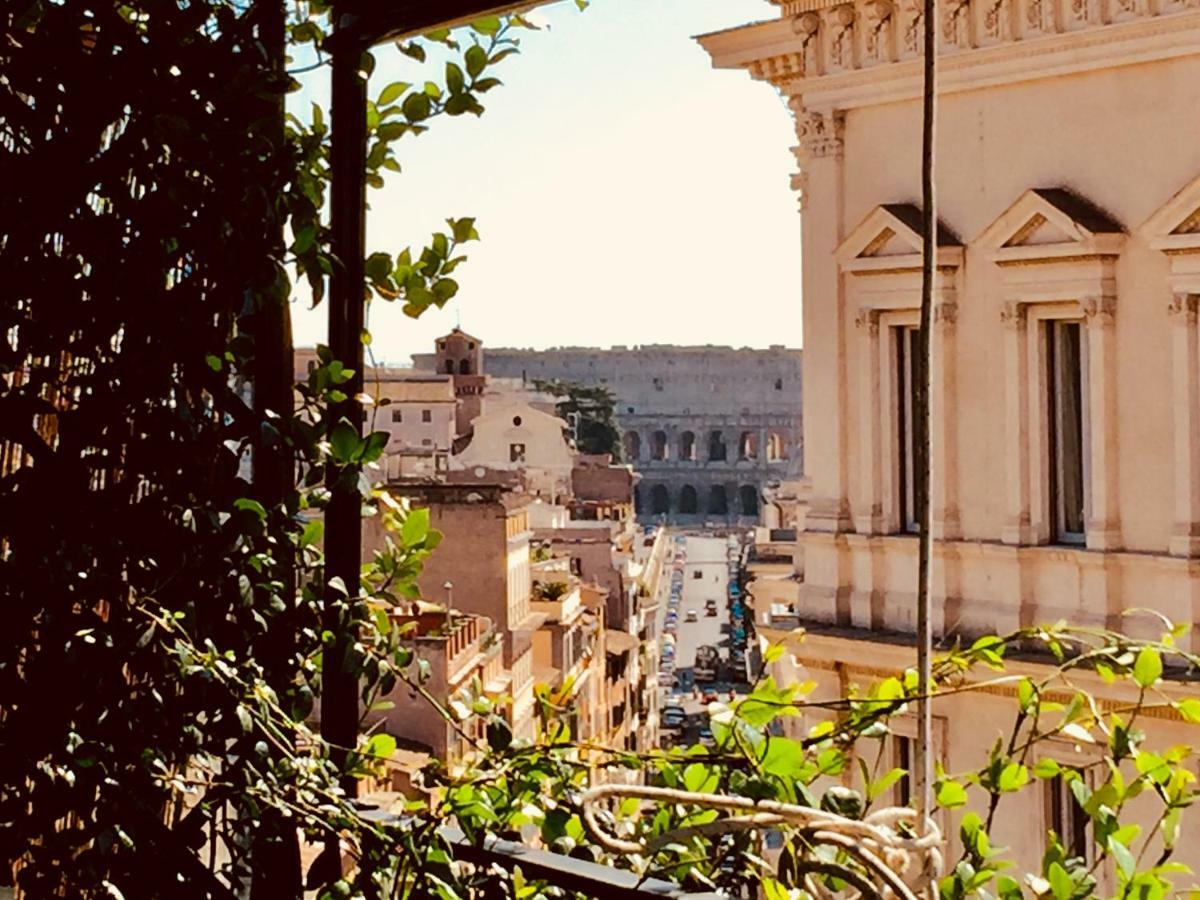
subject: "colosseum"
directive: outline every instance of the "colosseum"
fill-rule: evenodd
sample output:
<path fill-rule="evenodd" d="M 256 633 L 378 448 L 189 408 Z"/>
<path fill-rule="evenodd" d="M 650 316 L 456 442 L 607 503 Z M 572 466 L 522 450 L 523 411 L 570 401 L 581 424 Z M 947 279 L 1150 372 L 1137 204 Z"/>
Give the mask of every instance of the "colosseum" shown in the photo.
<path fill-rule="evenodd" d="M 648 519 L 664 518 L 683 525 L 706 522 L 749 523 L 758 520 L 762 489 L 799 476 L 802 470 L 801 351 L 776 345 L 764 350 L 718 346 L 645 345 L 629 348 L 557 348 L 544 351 L 504 348 L 484 349 L 484 367 L 490 376 L 531 381 L 557 379 L 607 387 L 616 394 L 618 419 L 624 434 L 625 457 L 642 475 L 637 495 L 639 514 Z"/>

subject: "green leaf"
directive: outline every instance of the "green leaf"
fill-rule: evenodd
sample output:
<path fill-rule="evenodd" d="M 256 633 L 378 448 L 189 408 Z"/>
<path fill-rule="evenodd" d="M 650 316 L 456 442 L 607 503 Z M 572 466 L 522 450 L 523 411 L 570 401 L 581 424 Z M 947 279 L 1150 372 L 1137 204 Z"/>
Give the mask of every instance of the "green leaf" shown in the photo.
<path fill-rule="evenodd" d="M 319 520 L 315 520 L 306 524 L 302 532 L 300 539 L 300 545 L 304 547 L 316 544 L 320 541 L 323 535 L 324 523 Z"/>
<path fill-rule="evenodd" d="M 380 94 L 377 103 L 378 107 L 383 107 L 392 103 L 405 93 L 409 89 L 411 85 L 404 82 L 395 82 L 388 85 Z"/>
<path fill-rule="evenodd" d="M 808 767 L 805 760 L 803 745 L 795 740 L 778 736 L 771 736 L 768 740 L 767 748 L 761 764 L 763 772 L 787 779 L 799 779 Z"/>
<path fill-rule="evenodd" d="M 1054 758 L 1046 757 L 1038 761 L 1034 769 L 1035 776 L 1040 779 L 1047 779 L 1055 777 L 1061 774 L 1062 768 Z"/>
<path fill-rule="evenodd" d="M 1064 867 L 1057 862 L 1052 862 L 1048 870 L 1047 877 L 1055 900 L 1071 900 L 1075 887 L 1074 882 Z"/>
<path fill-rule="evenodd" d="M 264 521 L 267 517 L 267 512 L 263 505 L 257 501 L 250 498 L 240 498 L 233 503 L 235 509 L 252 512 L 260 521 Z"/>
<path fill-rule="evenodd" d="M 418 508 L 410 511 L 407 515 L 401 529 L 401 540 L 405 547 L 413 547 L 423 542 L 429 532 L 430 514 L 428 508 Z"/>
<path fill-rule="evenodd" d="M 496 16 L 489 16 L 474 21 L 470 24 L 472 29 L 484 35 L 494 35 L 501 29 L 501 20 Z"/>
<path fill-rule="evenodd" d="M 967 802 L 968 797 L 966 789 L 956 781 L 946 780 L 936 784 L 936 796 L 938 804 L 944 808 L 954 808 L 962 806 Z"/>
<path fill-rule="evenodd" d="M 695 793 L 706 793 L 715 789 L 719 783 L 719 774 L 711 767 L 698 763 L 693 763 L 684 768 L 683 772 L 684 784 L 687 791 Z"/>
<path fill-rule="evenodd" d="M 213 354 L 208 354 L 206 357 L 206 364 L 215 372 L 220 372 L 223 365 L 221 358 Z"/>
<path fill-rule="evenodd" d="M 431 100 L 429 96 L 422 92 L 409 93 L 402 105 L 403 115 L 411 122 L 419 122 L 429 117 L 431 110 Z"/>
<path fill-rule="evenodd" d="M 1031 680 L 1027 678 L 1023 678 L 1018 684 L 1017 690 L 1019 703 L 1021 710 L 1026 712 L 1030 710 L 1036 696 L 1036 691 Z"/>
<path fill-rule="evenodd" d="M 1136 863 L 1130 850 L 1111 834 L 1106 841 L 1107 847 L 1117 864 L 1120 871 L 1126 880 L 1132 877 L 1136 869 Z"/>
<path fill-rule="evenodd" d="M 448 61 L 445 68 L 445 76 L 447 87 L 451 94 L 458 94 L 463 91 L 465 83 L 465 77 L 462 70 L 456 63 Z"/>
<path fill-rule="evenodd" d="M 1017 762 L 1011 762 L 1003 769 L 998 780 L 997 785 L 1001 792 L 1013 792 L 1018 790 L 1026 784 L 1029 776 L 1028 769 L 1023 765 Z"/>
<path fill-rule="evenodd" d="M 1140 687 L 1148 687 L 1152 685 L 1161 677 L 1163 669 L 1160 655 L 1157 650 L 1150 647 L 1144 647 L 1138 654 L 1133 671 L 1134 680 Z"/>
<path fill-rule="evenodd" d="M 364 464 L 373 462 L 381 456 L 390 437 L 389 432 L 376 431 L 368 435 L 362 446 L 357 459 Z"/>
<path fill-rule="evenodd" d="M 388 734 L 384 733 L 378 733 L 371 736 L 367 744 L 367 753 L 375 758 L 384 759 L 390 758 L 397 748 L 397 742 L 395 738 Z"/>
<path fill-rule="evenodd" d="M 894 768 L 871 783 L 868 792 L 868 799 L 873 800 L 881 795 L 903 777 L 908 773 L 904 768 Z"/>
<path fill-rule="evenodd" d="M 357 456 L 362 442 L 357 430 L 348 422 L 343 419 L 334 428 L 330 435 L 329 440 L 332 453 L 336 461 L 343 463 L 352 462 Z"/>
<path fill-rule="evenodd" d="M 1200 700 L 1194 699 L 1186 699 L 1175 704 L 1176 709 L 1184 720 L 1190 723 L 1200 723 Z"/>
<path fill-rule="evenodd" d="M 468 75 L 473 79 L 479 75 L 487 65 L 488 60 L 486 51 L 480 45 L 474 45 L 466 50 L 465 61 Z"/>

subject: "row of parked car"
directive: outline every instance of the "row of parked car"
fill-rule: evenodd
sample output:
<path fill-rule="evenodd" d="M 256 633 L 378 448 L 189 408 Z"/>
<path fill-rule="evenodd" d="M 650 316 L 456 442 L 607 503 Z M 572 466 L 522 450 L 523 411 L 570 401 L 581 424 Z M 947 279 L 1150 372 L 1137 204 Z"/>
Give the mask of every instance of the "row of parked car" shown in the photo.
<path fill-rule="evenodd" d="M 679 611 L 682 595 L 685 558 L 686 538 L 681 536 L 676 538 L 675 552 L 671 573 L 670 590 L 660 653 L 660 674 L 666 682 L 673 681 L 676 664 L 676 637 L 679 619 Z"/>

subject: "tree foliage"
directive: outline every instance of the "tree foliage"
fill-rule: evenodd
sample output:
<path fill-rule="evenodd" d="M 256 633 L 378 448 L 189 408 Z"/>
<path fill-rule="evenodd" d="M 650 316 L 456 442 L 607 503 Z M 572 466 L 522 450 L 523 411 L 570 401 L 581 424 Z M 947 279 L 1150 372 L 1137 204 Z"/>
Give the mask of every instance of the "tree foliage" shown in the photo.
<path fill-rule="evenodd" d="M 616 395 L 607 388 L 554 379 L 556 380 L 534 380 L 535 389 L 560 399 L 556 404 L 556 414 L 568 421 L 577 421 L 576 434 L 576 445 L 581 452 L 591 454 L 610 454 L 616 461 L 622 458 L 620 431 L 616 421 Z"/>

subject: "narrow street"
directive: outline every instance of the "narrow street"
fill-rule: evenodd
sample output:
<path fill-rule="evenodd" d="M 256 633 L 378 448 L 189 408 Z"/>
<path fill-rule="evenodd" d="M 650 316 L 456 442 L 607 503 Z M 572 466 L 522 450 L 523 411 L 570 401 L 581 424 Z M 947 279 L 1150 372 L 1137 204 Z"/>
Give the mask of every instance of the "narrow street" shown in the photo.
<path fill-rule="evenodd" d="M 663 728 L 664 743 L 675 736 L 685 743 L 693 743 L 700 739 L 702 726 L 707 722 L 705 695 L 713 693 L 726 700 L 734 687 L 727 678 L 730 649 L 728 587 L 729 582 L 728 541 L 725 537 L 688 535 L 683 538 L 684 560 L 680 598 L 674 624 L 674 668 L 672 674 L 664 674 L 660 682 L 665 688 L 663 706 L 680 705 L 687 714 L 687 721 L 680 733 Z M 706 684 L 697 684 L 694 677 L 694 665 L 697 649 L 705 645 L 718 647 L 721 662 L 719 680 Z M 661 610 L 660 633 L 670 634 L 673 626 L 668 617 L 674 605 L 669 604 Z M 706 607 L 711 599 L 715 604 L 716 615 L 706 615 Z M 688 621 L 689 613 L 695 613 L 696 621 Z"/>

